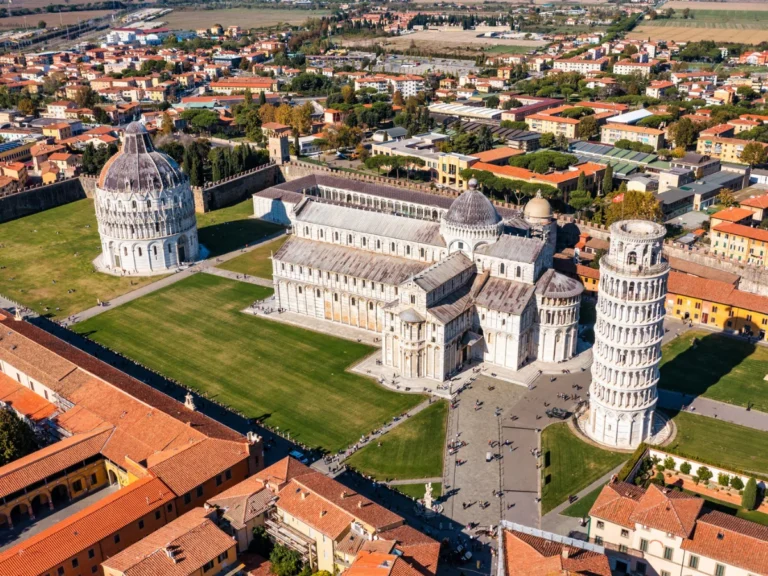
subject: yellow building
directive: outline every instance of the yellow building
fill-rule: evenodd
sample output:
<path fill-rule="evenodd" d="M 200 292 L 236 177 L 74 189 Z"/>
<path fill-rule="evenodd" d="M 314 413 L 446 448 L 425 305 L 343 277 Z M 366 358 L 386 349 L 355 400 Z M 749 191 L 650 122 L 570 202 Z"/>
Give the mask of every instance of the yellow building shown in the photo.
<path fill-rule="evenodd" d="M 612 145 L 621 140 L 626 140 L 652 146 L 655 151 L 664 147 L 665 140 L 664 131 L 652 128 L 637 126 L 615 123 L 608 123 L 601 128 L 601 143 Z"/>
<path fill-rule="evenodd" d="M 461 171 L 470 167 L 479 160 L 473 157 L 456 153 L 444 153 L 439 155 L 438 162 L 438 172 L 437 181 L 441 184 L 462 189 L 466 189 L 467 185 L 466 181 L 462 179 L 460 175 Z"/>
<path fill-rule="evenodd" d="M 698 140 L 696 149 L 697 153 L 719 159 L 724 162 L 743 163 L 741 156 L 745 146 L 752 141 L 735 138 L 700 135 Z M 764 147 L 768 147 L 768 144 L 763 144 Z"/>
<path fill-rule="evenodd" d="M 176 576 L 204 576 L 220 574 L 235 563 L 237 555 L 235 541 L 217 526 L 217 511 L 213 508 L 196 508 L 176 519 L 103 562 L 102 567 L 105 576 L 127 576 L 135 574 L 172 574 Z"/>
<path fill-rule="evenodd" d="M 525 121 L 531 131 L 541 133 L 551 133 L 557 135 L 564 135 L 569 138 L 576 138 L 579 120 L 546 114 L 534 114 L 526 117 Z"/>
<path fill-rule="evenodd" d="M 724 222 L 714 226 L 710 232 L 710 249 L 714 255 L 721 256 L 764 266 L 766 262 L 766 247 L 768 243 L 768 231 L 735 223 Z"/>

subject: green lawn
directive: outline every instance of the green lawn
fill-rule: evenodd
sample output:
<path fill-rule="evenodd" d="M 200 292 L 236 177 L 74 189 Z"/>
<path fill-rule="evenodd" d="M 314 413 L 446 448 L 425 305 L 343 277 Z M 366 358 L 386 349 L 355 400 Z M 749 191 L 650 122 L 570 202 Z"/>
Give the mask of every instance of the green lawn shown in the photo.
<path fill-rule="evenodd" d="M 587 516 L 591 508 L 605 485 L 602 485 L 581 498 L 562 512 L 562 515 L 571 517 L 582 518 Z"/>
<path fill-rule="evenodd" d="M 37 312 L 55 317 L 64 317 L 96 305 L 98 299 L 107 301 L 121 294 L 158 279 L 129 279 L 94 272 L 92 261 L 102 252 L 92 199 L 84 199 L 19 219 L 0 224 L 0 293 L 31 308 Z"/>
<path fill-rule="evenodd" d="M 74 326 L 77 331 L 221 402 L 290 434 L 291 438 L 310 446 L 335 451 L 354 443 L 359 437 L 422 401 L 424 396 L 400 394 L 381 388 L 372 380 L 346 372 L 345 368 L 372 352 L 369 346 L 242 314 L 241 310 L 249 304 L 270 294 L 269 289 L 205 274 L 199 274 Z"/>
<path fill-rule="evenodd" d="M 692 330 L 664 345 L 660 373 L 660 387 L 737 405 L 744 406 L 751 401 L 757 410 L 768 411 L 768 383 L 764 379 L 768 371 L 768 348 L 754 345 L 741 340 L 701 330 Z M 695 336 L 700 341 L 695 350 L 690 345 Z"/>
<path fill-rule="evenodd" d="M 521 53 L 525 53 L 533 49 L 531 46 L 509 45 L 505 44 L 499 44 L 484 49 L 485 54 Z"/>
<path fill-rule="evenodd" d="M 418 499 L 423 499 L 425 494 L 425 483 L 415 483 L 416 484 L 393 485 L 391 488 L 408 496 Z M 442 494 L 442 483 L 432 483 L 433 493 L 433 499 L 439 498 Z"/>
<path fill-rule="evenodd" d="M 433 477 L 442 477 L 445 435 L 448 410 L 447 401 L 439 400 L 423 410 L 382 437 L 380 446 L 375 442 L 368 445 L 347 460 L 350 465 L 365 474 L 369 474 L 383 480 L 428 478 Z"/>
<path fill-rule="evenodd" d="M 758 430 L 687 412 L 680 412 L 673 418 L 677 428 L 677 434 L 673 442 L 663 449 L 682 456 L 734 470 L 757 474 L 768 478 L 768 452 L 764 448 L 768 443 L 768 432 Z"/>
<path fill-rule="evenodd" d="M 253 201 L 249 199 L 235 205 L 206 213 L 197 215 L 199 243 L 205 246 L 209 252 L 209 257 L 214 257 L 240 248 L 255 241 L 275 233 L 284 227 L 253 218 Z"/>
<path fill-rule="evenodd" d="M 243 274 L 268 279 L 272 279 L 272 262 L 269 257 L 279 250 L 282 245 L 287 241 L 288 237 L 287 235 L 222 264 L 218 267 L 224 269 Z"/>
<path fill-rule="evenodd" d="M 542 514 L 545 514 L 563 502 L 571 495 L 576 494 L 587 486 L 615 468 L 629 457 L 625 454 L 603 450 L 586 443 L 573 434 L 566 423 L 557 423 L 549 426 L 543 430 L 541 439 L 544 464 L 542 471 Z"/>

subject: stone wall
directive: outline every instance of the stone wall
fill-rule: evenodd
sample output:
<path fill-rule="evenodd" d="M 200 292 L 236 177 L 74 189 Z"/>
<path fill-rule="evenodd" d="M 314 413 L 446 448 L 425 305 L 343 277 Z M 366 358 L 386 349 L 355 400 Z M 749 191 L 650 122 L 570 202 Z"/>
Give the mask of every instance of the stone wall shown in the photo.
<path fill-rule="evenodd" d="M 204 187 L 192 187 L 196 212 L 203 213 L 235 204 L 248 198 L 255 193 L 278 183 L 281 177 L 279 167 L 274 164 L 267 164 L 220 181 L 214 184 L 208 184 Z"/>
<path fill-rule="evenodd" d="M 88 192 L 88 187 L 83 185 L 81 178 L 75 177 L 48 185 L 44 185 L 27 188 L 23 191 L 0 198 L 0 223 L 12 220 L 43 211 L 91 196 Z"/>

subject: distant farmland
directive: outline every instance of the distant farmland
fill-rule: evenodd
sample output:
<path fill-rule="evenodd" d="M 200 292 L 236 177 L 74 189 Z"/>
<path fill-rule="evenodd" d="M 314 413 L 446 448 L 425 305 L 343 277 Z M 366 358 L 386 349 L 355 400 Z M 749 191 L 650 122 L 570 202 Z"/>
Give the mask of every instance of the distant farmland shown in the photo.
<path fill-rule="evenodd" d="M 58 13 L 49 13 L 31 14 L 26 16 L 26 22 L 24 16 L 16 16 L 0 18 L 0 28 L 36 28 L 39 21 L 45 21 L 48 28 L 58 27 L 62 24 L 67 25 L 76 25 L 80 22 L 84 23 L 90 19 L 99 18 L 115 13 L 108 10 L 96 10 L 94 11 L 78 11 Z"/>
<path fill-rule="evenodd" d="M 644 22 L 629 33 L 628 37 L 632 39 L 653 40 L 673 40 L 677 42 L 688 42 L 706 40 L 717 42 L 737 41 L 748 44 L 758 44 L 768 40 L 768 30 L 765 23 L 761 26 L 750 28 L 745 27 L 737 28 L 733 26 L 717 26 L 715 22 L 711 27 L 677 26 L 658 26 L 648 25 Z"/>
<path fill-rule="evenodd" d="M 324 10 L 301 10 L 248 8 L 235 8 L 231 9 L 201 10 L 176 10 L 160 18 L 171 29 L 190 29 L 207 28 L 218 22 L 223 26 L 238 25 L 244 28 L 261 28 L 275 26 L 280 23 L 295 24 L 300 24 L 311 18 L 330 15 L 330 11 Z"/>

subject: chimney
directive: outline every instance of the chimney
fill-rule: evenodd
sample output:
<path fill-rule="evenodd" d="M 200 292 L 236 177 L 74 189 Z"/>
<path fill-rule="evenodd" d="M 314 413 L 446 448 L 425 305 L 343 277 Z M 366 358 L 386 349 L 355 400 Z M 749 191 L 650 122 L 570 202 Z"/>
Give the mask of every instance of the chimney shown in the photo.
<path fill-rule="evenodd" d="M 327 513 L 327 511 L 325 510 L 321 510 L 320 515 L 321 518 L 325 516 Z"/>
<path fill-rule="evenodd" d="M 302 500 L 305 500 L 308 496 L 308 492 L 302 492 L 301 497 Z"/>
<path fill-rule="evenodd" d="M 342 500 L 346 498 L 347 494 L 347 492 L 346 491 L 342 491 L 341 494 L 341 498 Z"/>
<path fill-rule="evenodd" d="M 363 506 L 363 503 L 361 499 L 360 502 L 359 500 L 357 506 L 360 510 Z"/>
<path fill-rule="evenodd" d="M 564 546 L 563 545 L 561 554 L 563 559 L 568 559 L 569 557 L 569 548 L 566 546 Z"/>

